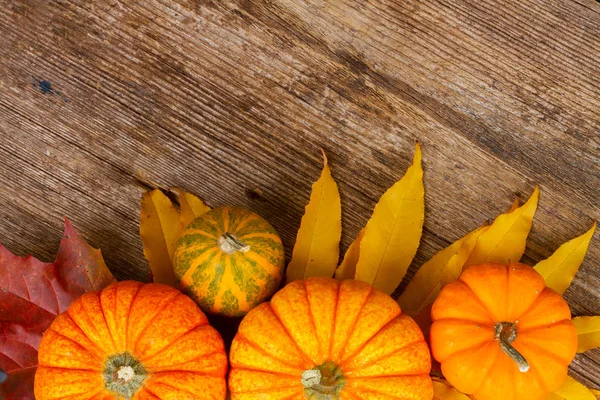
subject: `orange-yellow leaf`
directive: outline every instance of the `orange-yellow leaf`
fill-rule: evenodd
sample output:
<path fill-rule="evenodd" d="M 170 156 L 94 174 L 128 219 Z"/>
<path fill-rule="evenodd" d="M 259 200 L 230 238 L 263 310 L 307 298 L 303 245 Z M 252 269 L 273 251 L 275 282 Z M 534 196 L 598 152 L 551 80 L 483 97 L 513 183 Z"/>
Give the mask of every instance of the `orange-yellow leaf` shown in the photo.
<path fill-rule="evenodd" d="M 582 235 L 571 240 L 565 243 L 558 248 L 555 253 L 545 260 L 539 262 L 534 268 L 544 277 L 547 286 L 553 289 L 559 293 L 563 293 L 571 283 L 584 259 L 589 244 L 596 228 L 596 222 L 591 229 Z"/>
<path fill-rule="evenodd" d="M 435 254 L 431 259 L 421 266 L 409 283 L 399 298 L 398 301 L 403 312 L 411 316 L 417 315 L 428 305 L 434 302 L 442 287 L 446 284 L 457 279 L 462 271 L 462 267 L 469 256 L 481 234 L 487 229 L 487 226 L 483 226 L 466 235 L 449 246 Z"/>
<path fill-rule="evenodd" d="M 354 279 L 356 270 L 356 265 L 358 261 L 360 249 L 360 244 L 364 235 L 365 227 L 359 233 L 346 252 L 343 260 L 339 267 L 336 270 L 335 274 L 335 278 L 339 280 L 350 279 Z"/>
<path fill-rule="evenodd" d="M 439 379 L 434 379 L 433 382 L 434 393 L 433 400 L 469 400 L 468 396 L 462 393 L 450 385 L 447 381 Z"/>
<path fill-rule="evenodd" d="M 586 387 L 569 376 L 568 375 L 566 379 L 561 387 L 548 395 L 544 400 L 596 400 L 596 396 Z"/>
<path fill-rule="evenodd" d="M 511 207 L 508 212 L 510 213 L 510 212 L 514 211 L 518 208 L 520 204 L 519 203 L 519 198 L 517 197 L 515 197 L 515 199 Z"/>
<path fill-rule="evenodd" d="M 196 218 L 210 210 L 210 207 L 206 206 L 203 201 L 194 195 L 183 190 L 184 189 L 176 188 L 173 190 L 177 193 L 180 205 L 180 223 L 182 231 Z"/>
<path fill-rule="evenodd" d="M 421 163 L 421 149 L 417 142 L 413 163 L 404 176 L 382 195 L 374 210 L 373 214 L 366 226 L 364 236 L 361 242 L 359 259 L 356 268 L 356 279 L 364 281 L 389 294 L 394 291 L 404 276 L 411 262 L 415 255 L 420 242 L 424 217 L 424 198 L 423 171 Z"/>
<path fill-rule="evenodd" d="M 496 262 L 506 264 L 519 261 L 525 249 L 526 241 L 528 235 L 531 228 L 532 220 L 536 210 L 539 196 L 539 188 L 536 187 L 534 193 L 524 205 L 497 217 L 492 224 L 479 238 L 464 267 L 480 264 L 486 262 Z"/>
<path fill-rule="evenodd" d="M 591 316 L 589 317 L 576 317 L 572 319 L 573 324 L 574 324 L 578 334 L 578 352 L 584 352 L 590 349 L 600 347 L 600 316 Z"/>
<path fill-rule="evenodd" d="M 287 282 L 303 279 L 314 276 L 323 276 L 332 277 L 338 264 L 339 258 L 339 244 L 341 236 L 341 203 L 337 185 L 333 178 L 326 159 L 324 154 L 324 166 L 320 177 L 313 185 L 309 202 L 305 209 L 305 213 L 301 221 L 291 259 L 287 269 Z"/>
<path fill-rule="evenodd" d="M 141 203 L 140 234 L 144 249 L 144 254 L 150 265 L 154 280 L 154 282 L 175 286 L 172 264 L 172 259 L 175 249 L 176 244 L 181 232 L 179 213 L 172 203 L 170 199 L 159 190 L 155 189 L 142 195 Z"/>

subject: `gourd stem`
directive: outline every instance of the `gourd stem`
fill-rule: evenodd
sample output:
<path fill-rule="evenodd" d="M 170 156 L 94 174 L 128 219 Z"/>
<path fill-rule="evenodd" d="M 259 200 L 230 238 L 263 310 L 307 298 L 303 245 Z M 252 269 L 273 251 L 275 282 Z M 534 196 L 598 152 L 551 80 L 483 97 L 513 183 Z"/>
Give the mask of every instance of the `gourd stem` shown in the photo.
<path fill-rule="evenodd" d="M 301 382 L 304 387 L 307 397 L 319 400 L 324 400 L 339 399 L 339 395 L 345 384 L 345 380 L 340 369 L 332 361 L 328 361 L 323 364 L 302 373 Z"/>
<path fill-rule="evenodd" d="M 513 360 L 517 364 L 520 371 L 526 373 L 529 369 L 529 364 L 522 354 L 517 351 L 511 344 L 517 337 L 515 324 L 510 322 L 500 322 L 495 327 L 495 339 L 499 341 L 501 350 Z"/>
<path fill-rule="evenodd" d="M 238 251 L 242 252 L 246 252 L 250 250 L 250 246 L 241 241 L 234 235 L 226 231 L 218 240 L 218 244 L 222 251 L 228 254 L 232 254 Z"/>

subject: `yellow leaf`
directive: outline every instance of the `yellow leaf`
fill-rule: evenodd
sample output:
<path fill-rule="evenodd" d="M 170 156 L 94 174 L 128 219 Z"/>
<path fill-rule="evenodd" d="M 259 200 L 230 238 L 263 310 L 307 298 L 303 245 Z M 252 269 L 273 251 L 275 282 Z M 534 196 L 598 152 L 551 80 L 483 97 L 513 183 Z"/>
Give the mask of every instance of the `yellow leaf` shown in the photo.
<path fill-rule="evenodd" d="M 510 213 L 511 212 L 516 210 L 519 206 L 519 198 L 517 197 L 515 197 L 515 199 L 511 207 L 508 212 Z"/>
<path fill-rule="evenodd" d="M 182 231 L 196 218 L 210 210 L 210 208 L 201 201 L 198 197 L 179 188 L 172 189 L 177 193 L 180 205 L 180 223 Z"/>
<path fill-rule="evenodd" d="M 434 302 L 443 285 L 444 285 L 459 278 L 463 266 L 479 237 L 487 228 L 487 226 L 483 226 L 466 235 L 449 246 L 435 254 L 431 259 L 421 266 L 409 283 L 399 298 L 398 301 L 403 312 L 411 316 L 417 315 L 428 305 Z"/>
<path fill-rule="evenodd" d="M 175 249 L 176 243 L 180 235 L 180 227 L 179 212 L 174 206 L 169 198 L 158 189 L 143 194 L 141 201 L 140 234 L 144 249 L 144 254 L 150 265 L 153 274 L 154 282 L 175 286 L 172 264 L 172 259 Z"/>
<path fill-rule="evenodd" d="M 335 278 L 339 280 L 350 279 L 354 279 L 356 270 L 356 265 L 358 261 L 360 249 L 360 245 L 364 234 L 365 228 L 363 228 L 349 247 L 345 254 L 343 261 L 337 269 L 335 274 Z"/>
<path fill-rule="evenodd" d="M 469 400 L 468 396 L 462 393 L 450 385 L 447 381 L 443 380 L 433 379 L 433 383 L 434 393 L 433 400 Z"/>
<path fill-rule="evenodd" d="M 544 400 L 596 400 L 596 396 L 586 387 L 569 376 L 568 375 L 566 379 L 561 387 L 548 395 Z"/>
<path fill-rule="evenodd" d="M 600 316 L 592 316 L 590 317 L 576 317 L 572 319 L 572 321 L 577 331 L 578 337 L 578 352 L 584 352 L 590 349 L 600 347 Z"/>
<path fill-rule="evenodd" d="M 555 253 L 545 260 L 539 262 L 534 268 L 544 277 L 547 286 L 562 294 L 568 287 L 575 276 L 586 254 L 588 246 L 594 233 L 596 226 L 596 221 L 592 228 L 582 235 L 563 244 Z"/>
<path fill-rule="evenodd" d="M 528 235 L 531 228 L 532 220 L 536 210 L 539 196 L 539 188 L 536 187 L 534 193 L 524 205 L 497 217 L 489 228 L 479 238 L 464 267 L 481 264 L 485 262 L 496 262 L 506 264 L 519 261 L 525 249 L 526 241 Z"/>
<path fill-rule="evenodd" d="M 374 209 L 373 215 L 366 225 L 364 236 L 361 242 L 359 259 L 356 268 L 356 279 L 364 281 L 389 294 L 394 291 L 404 276 L 418 248 L 421 236 L 424 217 L 424 199 L 423 172 L 421 162 L 421 149 L 417 142 L 413 163 L 408 169 L 404 177 L 397 182 L 383 194 Z"/>
<path fill-rule="evenodd" d="M 337 185 L 331 174 L 325 154 L 323 154 L 324 160 L 324 166 L 320 178 L 313 184 L 311 195 L 299 228 L 291 260 L 287 269 L 287 282 L 303 279 L 314 276 L 323 276 L 332 277 L 338 264 L 339 258 L 339 244 L 341 236 L 341 203 Z"/>

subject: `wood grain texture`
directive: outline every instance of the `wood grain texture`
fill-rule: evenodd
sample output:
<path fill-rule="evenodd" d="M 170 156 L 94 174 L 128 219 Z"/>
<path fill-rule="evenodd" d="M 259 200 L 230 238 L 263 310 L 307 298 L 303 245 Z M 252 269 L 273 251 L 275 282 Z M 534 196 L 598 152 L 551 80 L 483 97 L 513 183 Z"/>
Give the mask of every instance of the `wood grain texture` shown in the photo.
<path fill-rule="evenodd" d="M 267 218 L 281 234 L 289 258 L 301 215 L 321 166 L 319 147 L 325 149 L 342 194 L 343 226 L 342 254 L 367 220 L 379 196 L 404 173 L 411 160 L 415 140 L 422 142 L 426 189 L 426 219 L 422 244 L 408 275 L 440 249 L 509 207 L 516 193 L 523 201 L 539 183 L 543 192 L 524 260 L 531 264 L 548 256 L 562 243 L 586 231 L 600 215 L 600 3 L 593 0 L 527 0 L 496 2 L 491 0 L 381 1 L 333 0 L 151 0 L 145 1 L 3 0 L 0 7 L 0 239 L 12 251 L 51 261 L 57 249 L 65 214 L 92 245 L 100 247 L 116 278 L 146 280 L 150 269 L 144 259 L 138 232 L 140 194 L 146 188 L 135 179 L 139 171 L 161 185 L 182 187 L 200 196 L 211 206 L 234 204 L 247 206 Z M 597 234 L 581 269 L 566 295 L 575 315 L 600 314 L 600 239 Z M 577 356 L 570 372 L 580 381 L 600 390 L 600 350 Z"/>

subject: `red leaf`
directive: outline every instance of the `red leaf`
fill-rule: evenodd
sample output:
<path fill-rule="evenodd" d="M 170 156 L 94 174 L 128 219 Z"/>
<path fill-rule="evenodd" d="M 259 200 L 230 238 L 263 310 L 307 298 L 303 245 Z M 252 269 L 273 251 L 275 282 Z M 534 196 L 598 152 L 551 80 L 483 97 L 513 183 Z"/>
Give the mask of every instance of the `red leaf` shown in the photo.
<path fill-rule="evenodd" d="M 33 379 L 37 365 L 37 350 L 43 333 L 57 315 L 65 311 L 72 302 L 86 292 L 101 289 L 116 281 L 105 264 L 99 250 L 94 249 L 86 243 L 65 217 L 65 229 L 55 263 L 44 263 L 31 256 L 23 257 L 15 256 L 0 244 L 0 368 L 8 373 L 8 380 L 0 387 L 0 397 L 9 400 L 25 400 L 34 399 L 33 388 Z"/>

